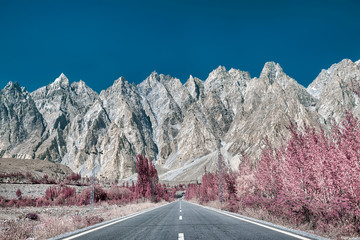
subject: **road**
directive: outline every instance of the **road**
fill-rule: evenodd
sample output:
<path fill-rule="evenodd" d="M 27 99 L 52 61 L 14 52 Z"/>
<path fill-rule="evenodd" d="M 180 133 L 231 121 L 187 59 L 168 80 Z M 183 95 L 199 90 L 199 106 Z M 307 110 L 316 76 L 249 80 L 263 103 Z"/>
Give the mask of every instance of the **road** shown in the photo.
<path fill-rule="evenodd" d="M 306 238 L 281 232 L 238 219 L 185 201 L 180 200 L 167 205 L 127 219 L 108 226 L 104 226 L 90 232 L 83 232 L 81 236 L 78 234 L 64 239 L 88 240 L 127 239 L 152 239 L 156 240 L 163 239 L 169 240 L 202 239 L 206 240 L 217 239 L 223 240 L 232 239 L 274 239 L 278 240 L 293 239 L 309 239 Z"/>

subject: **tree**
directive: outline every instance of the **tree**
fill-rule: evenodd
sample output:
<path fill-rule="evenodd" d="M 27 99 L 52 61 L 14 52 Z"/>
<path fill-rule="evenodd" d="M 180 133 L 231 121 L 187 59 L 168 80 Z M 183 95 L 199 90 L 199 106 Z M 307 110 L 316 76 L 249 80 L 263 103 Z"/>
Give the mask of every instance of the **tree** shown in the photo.
<path fill-rule="evenodd" d="M 20 200 L 22 196 L 22 193 L 20 189 L 19 188 L 16 192 L 16 195 Z"/>
<path fill-rule="evenodd" d="M 155 167 L 150 159 L 148 159 L 142 155 L 137 155 L 136 160 L 137 158 L 136 167 L 136 171 L 138 174 L 137 189 L 139 193 L 140 197 L 142 197 L 150 199 L 151 198 L 154 202 L 155 189 L 155 187 L 158 183 L 158 176 L 157 171 Z"/>

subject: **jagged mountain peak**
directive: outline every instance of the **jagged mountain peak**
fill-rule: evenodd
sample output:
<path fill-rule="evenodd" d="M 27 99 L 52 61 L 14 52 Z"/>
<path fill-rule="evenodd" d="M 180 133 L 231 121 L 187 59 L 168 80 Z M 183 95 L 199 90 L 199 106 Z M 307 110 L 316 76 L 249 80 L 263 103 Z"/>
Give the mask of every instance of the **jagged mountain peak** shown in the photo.
<path fill-rule="evenodd" d="M 194 77 L 191 75 L 190 75 L 187 81 L 184 85 L 185 87 L 186 84 L 193 83 L 200 84 L 198 83 L 202 83 L 204 82 L 200 79 L 196 77 Z"/>
<path fill-rule="evenodd" d="M 159 74 L 155 71 L 153 71 L 146 79 L 137 85 L 138 88 L 141 93 L 143 93 L 148 92 L 149 88 L 153 88 L 159 84 L 166 88 L 167 85 L 172 84 L 179 85 L 179 83 L 182 85 L 179 79 L 171 77 L 170 75 Z"/>
<path fill-rule="evenodd" d="M 278 79 L 281 74 L 284 74 L 283 70 L 279 64 L 271 61 L 270 62 L 266 62 L 263 68 L 259 78 L 262 79 L 266 80 L 268 83 L 272 84 Z"/>
<path fill-rule="evenodd" d="M 7 96 L 7 98 L 16 99 L 23 99 L 28 98 L 29 93 L 25 88 L 25 87 L 20 86 L 18 82 L 14 82 L 10 81 L 4 88 L 5 89 L 1 90 L 0 91 L 1 92 Z"/>
<path fill-rule="evenodd" d="M 49 84 L 53 87 L 60 87 L 65 88 L 69 87 L 70 83 L 69 85 L 69 80 L 65 75 L 64 73 L 61 73 L 59 77 L 55 79 L 55 81 L 51 84 Z"/>
<path fill-rule="evenodd" d="M 189 78 L 187 81 L 184 85 L 184 86 L 188 91 L 192 97 L 193 98 L 197 100 L 201 97 L 201 98 L 204 97 L 203 94 L 204 85 L 202 81 L 199 78 L 193 77 L 191 74 Z"/>
<path fill-rule="evenodd" d="M 84 81 L 80 80 L 78 82 L 74 82 L 70 85 L 72 88 L 84 90 L 84 89 L 89 88 Z"/>
<path fill-rule="evenodd" d="M 21 91 L 21 88 L 19 84 L 17 83 L 19 82 L 15 82 L 9 81 L 11 82 L 8 82 L 4 89 L 5 90 L 9 90 L 16 89 L 20 91 Z"/>
<path fill-rule="evenodd" d="M 121 77 L 115 80 L 113 86 L 117 86 L 122 87 L 125 85 L 129 85 L 129 82 L 124 78 L 126 77 L 121 76 Z"/>
<path fill-rule="evenodd" d="M 251 77 L 249 73 L 245 71 L 240 71 L 242 70 L 231 68 L 228 72 L 224 66 L 219 66 L 219 67 L 213 70 L 209 75 L 205 82 L 208 85 L 213 85 L 214 82 L 233 81 L 246 81 L 251 79 Z"/>
<path fill-rule="evenodd" d="M 219 67 L 215 69 L 211 72 L 206 80 L 206 82 L 213 81 L 213 80 L 226 77 L 228 74 L 228 73 L 225 67 L 223 66 L 219 66 Z"/>
<path fill-rule="evenodd" d="M 104 100 L 103 101 L 107 102 L 106 98 L 110 95 L 114 95 L 114 97 L 119 98 L 120 98 L 123 96 L 130 98 L 133 96 L 137 94 L 137 89 L 135 85 L 130 83 L 122 76 L 121 77 L 115 80 L 112 86 L 105 90 L 102 90 L 100 94 L 100 98 Z"/>
<path fill-rule="evenodd" d="M 61 73 L 59 77 L 59 78 L 63 79 L 67 79 L 66 75 L 63 73 Z"/>
<path fill-rule="evenodd" d="M 323 119 L 329 119 L 349 105 L 358 117 L 360 113 L 360 101 L 358 95 L 350 87 L 360 82 L 360 60 L 356 62 L 346 59 L 323 71 L 326 76 L 330 74 L 333 79 L 322 79 L 329 82 L 319 100 L 315 99 L 300 85 L 285 73 L 279 64 L 274 62 L 266 62 L 259 78 L 251 78 L 249 73 L 233 68 L 229 70 L 222 66 L 213 70 L 205 82 L 191 75 L 186 83 L 182 84 L 179 79 L 153 71 L 142 83 L 136 85 L 130 83 L 123 77 L 117 78 L 109 88 L 97 94 L 82 81 L 74 82 L 68 88 L 69 80 L 63 73 L 54 82 L 30 94 L 15 83 L 9 83 L 6 88 L 11 89 L 17 88 L 23 92 L 1 90 L 0 100 L 0 137 L 0 155 L 14 144 L 18 145 L 8 153 L 61 162 L 68 165 L 76 172 L 81 171 L 82 174 L 91 174 L 91 159 L 82 149 L 95 145 L 104 152 L 96 168 L 96 174 L 112 178 L 127 178 L 135 172 L 135 155 L 141 153 L 155 160 L 161 172 L 175 174 L 167 176 L 168 180 L 194 180 L 205 166 L 212 172 L 216 163 L 216 153 L 217 139 L 221 138 L 223 145 L 221 149 L 225 160 L 235 166 L 239 153 L 244 151 L 252 156 L 256 156 L 261 149 L 261 139 L 267 136 L 275 144 L 287 133 L 286 127 L 290 118 L 300 124 L 304 122 L 314 125 L 315 123 L 328 124 Z"/>
<path fill-rule="evenodd" d="M 212 71 L 214 72 L 227 72 L 226 67 L 224 66 L 219 65 L 215 70 Z"/>
<path fill-rule="evenodd" d="M 169 75 L 160 74 L 155 71 L 154 71 L 143 81 L 147 81 L 151 83 L 160 82 L 166 82 L 173 78 Z"/>
<path fill-rule="evenodd" d="M 341 81 L 343 82 L 350 81 L 359 77 L 360 65 L 359 67 L 360 60 L 356 62 L 352 62 L 352 60 L 348 59 L 344 59 L 338 63 L 333 64 L 327 69 L 322 69 L 320 73 L 314 81 L 307 87 L 307 91 L 313 96 L 318 99 L 319 99 L 323 90 L 327 84 L 331 81 Z"/>
<path fill-rule="evenodd" d="M 159 75 L 157 71 L 155 70 L 149 75 L 152 76 L 158 76 Z"/>
<path fill-rule="evenodd" d="M 250 80 L 251 78 L 251 77 L 250 73 L 246 71 L 242 71 L 238 69 L 231 68 L 228 73 L 229 73 L 231 77 L 235 79 L 239 79 Z"/>
<path fill-rule="evenodd" d="M 153 71 L 143 82 L 138 85 L 142 85 L 144 83 L 149 84 L 149 86 L 153 86 L 153 85 L 158 83 L 159 81 L 160 83 L 160 75 L 155 71 Z"/>

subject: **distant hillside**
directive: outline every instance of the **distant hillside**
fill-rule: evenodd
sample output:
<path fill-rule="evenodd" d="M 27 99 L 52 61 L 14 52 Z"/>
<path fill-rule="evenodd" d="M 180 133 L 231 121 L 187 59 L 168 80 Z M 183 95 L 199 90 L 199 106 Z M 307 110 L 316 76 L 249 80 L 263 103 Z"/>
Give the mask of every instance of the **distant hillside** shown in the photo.
<path fill-rule="evenodd" d="M 48 175 L 50 179 L 53 179 L 70 175 L 74 172 L 70 168 L 64 165 L 50 162 L 45 160 L 29 159 L 2 158 L 0 158 L 0 174 L 13 173 L 20 173 L 24 174 L 28 173 L 37 178 L 41 178 L 44 174 Z"/>

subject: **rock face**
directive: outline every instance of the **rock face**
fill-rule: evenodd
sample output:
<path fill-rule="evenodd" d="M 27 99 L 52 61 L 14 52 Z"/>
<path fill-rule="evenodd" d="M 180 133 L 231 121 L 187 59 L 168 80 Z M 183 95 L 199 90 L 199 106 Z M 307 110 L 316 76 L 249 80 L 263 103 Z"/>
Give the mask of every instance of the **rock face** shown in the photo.
<path fill-rule="evenodd" d="M 42 141 L 45 134 L 46 124 L 41 113 L 38 110 L 32 98 L 25 88 L 21 87 L 16 83 L 9 82 L 4 89 L 0 91 L 0 157 L 32 158 L 36 157 L 35 153 Z"/>
<path fill-rule="evenodd" d="M 309 85 L 307 89 L 314 97 L 318 99 L 318 103 L 316 105 L 316 110 L 324 119 L 328 124 L 333 118 L 337 121 L 341 120 L 346 110 L 352 111 L 356 116 L 360 116 L 359 100 L 360 92 L 360 61 L 354 62 L 348 59 L 345 59 L 338 64 L 334 64 L 327 70 L 322 70 L 318 77 Z"/>
<path fill-rule="evenodd" d="M 234 69 L 227 70 L 221 66 L 210 73 L 205 81 L 190 76 L 186 83 L 182 84 L 179 79 L 153 72 L 148 78 L 138 85 L 131 84 L 122 77 L 116 80 L 112 86 L 98 94 L 85 85 L 83 81 L 71 83 L 63 74 L 52 83 L 33 92 L 29 93 L 16 83 L 9 83 L 0 93 L 0 157 L 35 158 L 48 160 L 65 164 L 74 171 L 87 175 L 91 174 L 93 156 L 95 159 L 97 176 L 115 179 L 132 179 L 135 169 L 136 154 L 142 153 L 155 161 L 162 180 L 175 181 L 185 181 L 196 180 L 202 173 L 205 166 L 210 172 L 217 168 L 217 147 L 221 140 L 221 151 L 227 164 L 236 170 L 243 152 L 252 157 L 259 156 L 266 137 L 275 147 L 279 144 L 282 138 L 288 135 L 287 127 L 290 120 L 296 122 L 301 126 L 305 123 L 309 125 L 327 127 L 332 119 L 339 121 L 343 118 L 345 110 L 351 110 L 356 116 L 360 116 L 359 102 L 360 90 L 360 61 L 343 60 L 320 73 L 313 83 L 306 89 L 284 73 L 280 65 L 273 62 L 266 63 L 259 77 L 251 78 L 249 73 Z M 94 145 L 100 153 L 96 157 L 89 152 Z"/>
<path fill-rule="evenodd" d="M 46 132 L 44 134 L 44 140 L 35 153 L 37 158 L 44 159 L 55 162 L 61 162 L 68 151 L 67 147 L 68 143 L 67 135 L 69 127 L 73 124 L 73 121 L 82 117 L 87 112 L 98 96 L 95 92 L 85 85 L 82 81 L 74 83 L 70 85 L 68 80 L 64 74 L 61 74 L 54 82 L 31 93 L 31 96 L 35 103 L 37 108 L 45 120 L 47 124 Z"/>

